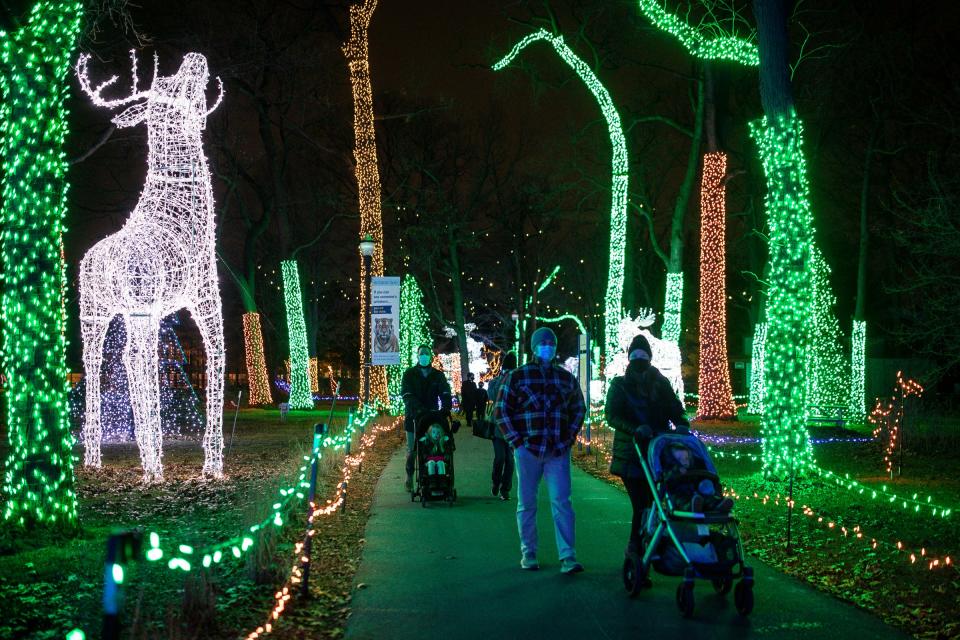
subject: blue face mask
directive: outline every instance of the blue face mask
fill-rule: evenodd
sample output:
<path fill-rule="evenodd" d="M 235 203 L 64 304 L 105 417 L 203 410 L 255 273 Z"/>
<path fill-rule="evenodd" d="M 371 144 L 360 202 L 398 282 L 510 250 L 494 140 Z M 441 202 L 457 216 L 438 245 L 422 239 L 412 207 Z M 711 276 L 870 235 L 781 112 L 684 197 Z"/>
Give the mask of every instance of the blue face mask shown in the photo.
<path fill-rule="evenodd" d="M 425 367 L 430 365 L 432 359 L 430 355 L 422 354 L 417 357 L 418 359 L 419 365 Z"/>
<path fill-rule="evenodd" d="M 548 362 L 552 361 L 556 353 L 556 345 L 541 344 L 537 346 L 537 357 L 542 361 Z"/>

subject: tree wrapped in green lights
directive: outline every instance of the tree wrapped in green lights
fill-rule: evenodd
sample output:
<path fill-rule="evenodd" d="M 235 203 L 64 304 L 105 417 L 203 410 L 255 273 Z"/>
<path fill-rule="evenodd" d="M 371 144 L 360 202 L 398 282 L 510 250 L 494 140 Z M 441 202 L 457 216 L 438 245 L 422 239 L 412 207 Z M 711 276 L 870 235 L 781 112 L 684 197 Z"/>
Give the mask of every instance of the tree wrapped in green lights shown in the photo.
<path fill-rule="evenodd" d="M 313 409 L 309 369 L 309 360 L 306 328 L 303 310 L 302 295 L 297 263 L 293 260 L 285 260 L 281 263 L 283 279 L 283 287 L 287 319 L 288 336 L 290 351 L 290 384 L 289 405 L 290 409 Z"/>
<path fill-rule="evenodd" d="M 414 276 L 408 273 L 401 282 L 399 347 L 401 364 L 388 366 L 388 388 L 391 406 L 395 413 L 402 411 L 402 402 L 400 398 L 400 387 L 403 371 L 417 363 L 417 352 L 420 345 L 432 345 L 432 340 L 429 328 L 429 319 L 423 303 L 423 294 Z"/>
<path fill-rule="evenodd" d="M 5 521 L 24 526 L 39 524 L 70 527 L 76 523 L 77 515 L 68 413 L 68 388 L 65 354 L 64 266 L 61 252 L 67 188 L 64 143 L 67 127 L 64 103 L 68 91 L 67 76 L 78 37 L 83 8 L 81 3 L 42 1 L 34 5 L 25 25 L 13 33 L 1 33 L 3 67 L 0 71 L 2 144 L 3 182 L 2 235 L 3 286 L 2 300 L 3 362 L 7 392 L 6 411 L 9 445 L 4 477 Z"/>
<path fill-rule="evenodd" d="M 812 248 L 811 263 L 811 299 L 810 348 L 808 352 L 808 399 L 808 405 L 846 405 L 849 395 L 849 377 L 846 360 L 841 343 L 840 325 L 833 310 L 836 303 L 836 298 L 831 289 L 829 279 L 831 271 L 819 249 L 814 244 Z"/>
<path fill-rule="evenodd" d="M 605 300 L 605 350 L 608 362 L 619 348 L 619 324 L 624 315 L 622 307 L 626 242 L 626 215 L 629 175 L 628 158 L 625 139 L 619 115 L 607 90 L 590 67 L 570 49 L 561 36 L 553 36 L 543 28 L 520 40 L 506 56 L 493 65 L 494 71 L 499 71 L 511 63 L 521 51 L 533 42 L 543 40 L 550 43 L 566 64 L 572 68 L 586 85 L 598 102 L 607 125 L 612 148 L 612 173 L 608 279 Z M 682 276 L 680 286 L 682 292 Z"/>

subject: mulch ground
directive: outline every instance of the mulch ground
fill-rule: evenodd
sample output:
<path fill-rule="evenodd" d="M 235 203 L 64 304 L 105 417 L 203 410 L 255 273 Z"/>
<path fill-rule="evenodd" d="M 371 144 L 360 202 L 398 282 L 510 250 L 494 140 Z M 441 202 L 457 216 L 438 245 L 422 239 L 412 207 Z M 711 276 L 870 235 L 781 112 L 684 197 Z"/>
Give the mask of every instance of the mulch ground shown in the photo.
<path fill-rule="evenodd" d="M 747 552 L 784 572 L 877 615 L 890 624 L 922 639 L 960 637 L 960 573 L 954 565 L 929 571 L 929 559 L 950 557 L 954 562 L 960 549 L 960 511 L 944 518 L 904 510 L 901 506 L 835 487 L 833 483 L 810 478 L 795 482 L 790 552 L 786 544 L 787 516 L 786 483 L 766 481 L 759 475 L 759 463 L 713 455 L 724 486 L 740 496 L 735 508 Z M 846 474 L 870 487 L 883 487 L 909 498 L 915 493 L 922 499 L 950 507 L 960 503 L 960 466 L 955 455 L 945 456 L 939 451 L 909 451 L 904 458 L 904 475 L 891 481 L 885 471 L 880 443 L 834 443 L 815 446 L 815 457 L 821 467 Z M 750 421 L 698 423 L 697 428 L 706 434 L 747 437 L 758 435 L 758 422 Z M 585 471 L 622 488 L 620 480 L 608 473 L 608 463 L 602 454 L 576 453 L 574 460 Z M 731 444 L 715 446 L 717 452 L 761 453 L 758 445 Z M 864 431 L 822 429 L 812 436 L 863 437 Z M 611 435 L 600 433 L 601 450 Z M 910 552 L 915 554 L 917 562 L 910 562 Z M 903 543 L 903 551 L 896 548 L 897 541 Z"/>
<path fill-rule="evenodd" d="M 225 466 L 226 480 L 201 481 L 202 453 L 198 441 L 165 442 L 163 483 L 146 485 L 141 482 L 137 448 L 131 443 L 104 446 L 104 469 L 93 471 L 77 467 L 77 482 L 82 530 L 70 538 L 2 531 L 0 549 L 0 638 L 62 639 L 72 628 L 84 629 L 87 638 L 100 638 L 105 541 L 112 531 L 139 527 L 198 548 L 242 533 L 247 526 L 270 514 L 280 487 L 290 485 L 309 450 L 313 422 L 327 421 L 326 411 L 298 412 L 281 424 L 276 411 L 241 411 L 234 438 L 230 438 L 232 414 L 224 424 L 229 448 Z M 274 603 L 274 594 L 291 570 L 295 541 L 303 536 L 305 517 L 303 505 L 286 515 L 283 529 L 268 528 L 242 560 L 227 559 L 207 570 L 196 566 L 189 574 L 169 570 L 164 563 L 140 563 L 128 567 L 125 584 L 122 637 L 166 640 L 239 638 L 264 623 Z M 376 479 L 401 441 L 397 430 L 382 433 L 366 452 L 361 470 L 353 469 L 345 509 L 317 521 L 309 604 L 292 602 L 276 627 L 276 637 L 339 637 L 349 611 L 351 581 L 362 551 L 362 536 Z M 335 494 L 342 475 L 344 456 L 342 452 L 326 452 L 319 468 L 317 496 L 321 502 Z M 342 413 L 333 420 L 334 433 L 344 425 Z M 380 424 L 392 424 L 392 418 L 380 418 Z M 354 439 L 354 455 L 360 442 Z"/>

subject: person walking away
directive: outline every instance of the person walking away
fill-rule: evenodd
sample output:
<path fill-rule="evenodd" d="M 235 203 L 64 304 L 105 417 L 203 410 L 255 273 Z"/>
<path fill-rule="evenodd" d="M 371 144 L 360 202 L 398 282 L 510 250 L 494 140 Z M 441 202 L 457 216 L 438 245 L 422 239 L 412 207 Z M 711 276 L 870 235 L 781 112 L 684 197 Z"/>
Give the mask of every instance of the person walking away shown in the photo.
<path fill-rule="evenodd" d="M 466 378 L 461 385 L 461 411 L 465 416 L 468 428 L 472 426 L 473 419 L 475 411 L 477 391 L 477 387 L 474 381 L 474 374 L 468 373 Z"/>
<path fill-rule="evenodd" d="M 509 494 L 512 487 L 514 468 L 514 458 L 511 450 L 499 428 L 495 428 L 493 435 L 493 446 L 494 456 L 492 472 L 492 496 L 498 496 L 503 501 L 509 500 Z M 504 382 L 517 365 L 517 358 L 515 353 L 507 353 L 503 358 L 499 375 L 490 380 L 487 390 L 487 394 L 492 404 L 489 418 L 493 419 L 493 411 L 492 407 L 496 405 L 498 393 L 503 387 Z"/>
<path fill-rule="evenodd" d="M 416 432 L 416 422 L 425 412 L 441 410 L 449 414 L 452 405 L 450 388 L 442 372 L 430 366 L 433 356 L 432 348 L 422 344 L 418 349 L 418 363 L 404 372 L 401 383 L 401 396 L 404 404 L 405 428 L 407 440 L 406 479 L 405 486 L 408 492 L 413 489 L 413 475 L 415 460 Z"/>
<path fill-rule="evenodd" d="M 488 400 L 487 390 L 484 387 L 484 382 L 477 382 L 477 391 L 475 395 L 474 408 L 476 419 L 482 419 L 486 417 Z"/>
<path fill-rule="evenodd" d="M 533 361 L 515 370 L 506 377 L 495 408 L 495 418 L 506 440 L 513 449 L 518 479 L 517 523 L 521 544 L 521 569 L 538 570 L 537 496 L 541 477 L 549 490 L 557 548 L 563 574 L 582 572 L 583 567 L 575 557 L 575 517 L 570 500 L 571 488 L 570 453 L 585 416 L 584 400 L 579 385 L 573 375 L 553 363 L 557 342 L 554 331 L 542 326 L 531 336 L 531 347 L 535 357 Z"/>
<path fill-rule="evenodd" d="M 629 362 L 625 374 L 614 378 L 608 389 L 605 405 L 605 417 L 608 425 L 615 430 L 610 473 L 621 478 L 630 499 L 633 512 L 630 534 L 625 554 L 630 555 L 639 552 L 643 510 L 652 506 L 652 497 L 634 443 L 638 444 L 644 457 L 652 437 L 670 431 L 671 422 L 679 433 L 689 433 L 689 423 L 685 415 L 684 408 L 666 377 L 651 362 L 652 351 L 646 337 L 637 334 L 628 347 Z"/>

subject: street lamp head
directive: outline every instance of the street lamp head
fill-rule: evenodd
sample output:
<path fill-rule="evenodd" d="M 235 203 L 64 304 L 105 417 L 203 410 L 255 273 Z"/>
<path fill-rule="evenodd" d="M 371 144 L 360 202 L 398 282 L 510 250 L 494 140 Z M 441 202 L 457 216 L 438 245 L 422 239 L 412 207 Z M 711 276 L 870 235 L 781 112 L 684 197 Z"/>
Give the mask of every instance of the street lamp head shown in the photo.
<path fill-rule="evenodd" d="M 359 247 L 360 252 L 363 256 L 368 257 L 373 256 L 375 249 L 376 244 L 374 240 L 368 232 L 360 242 Z"/>

